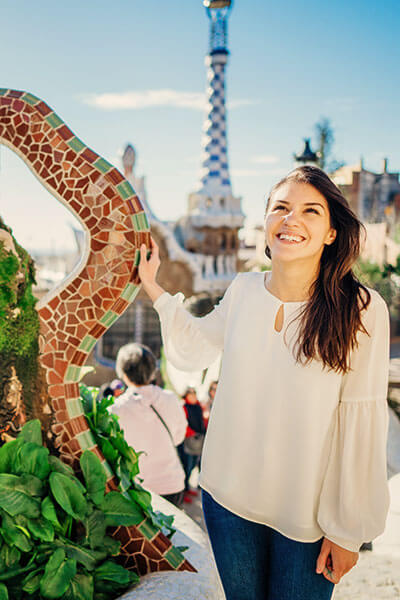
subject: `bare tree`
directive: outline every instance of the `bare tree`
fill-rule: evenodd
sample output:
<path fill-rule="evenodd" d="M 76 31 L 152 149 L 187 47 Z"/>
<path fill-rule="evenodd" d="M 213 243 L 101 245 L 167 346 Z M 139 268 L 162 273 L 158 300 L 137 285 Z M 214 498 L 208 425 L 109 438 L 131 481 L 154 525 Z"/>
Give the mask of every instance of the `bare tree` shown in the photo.
<path fill-rule="evenodd" d="M 325 117 L 321 117 L 314 127 L 318 159 L 318 166 L 322 169 L 330 173 L 343 166 L 346 162 L 336 160 L 333 156 L 332 150 L 335 139 L 333 127 L 329 118 Z"/>

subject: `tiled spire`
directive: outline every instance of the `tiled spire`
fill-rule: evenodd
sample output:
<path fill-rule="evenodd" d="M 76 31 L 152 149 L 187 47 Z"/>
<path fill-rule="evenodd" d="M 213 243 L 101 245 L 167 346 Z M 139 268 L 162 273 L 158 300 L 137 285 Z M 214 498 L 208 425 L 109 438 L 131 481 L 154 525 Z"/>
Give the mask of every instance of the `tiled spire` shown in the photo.
<path fill-rule="evenodd" d="M 226 124 L 225 89 L 225 68 L 229 53 L 227 49 L 227 19 L 231 3 L 230 1 L 207 1 L 203 2 L 207 8 L 207 12 L 210 19 L 210 51 L 206 58 L 208 84 L 207 91 L 207 112 L 203 128 L 202 146 L 203 150 L 199 191 L 212 197 L 216 194 L 226 197 L 232 193 L 228 166 L 227 149 Z"/>

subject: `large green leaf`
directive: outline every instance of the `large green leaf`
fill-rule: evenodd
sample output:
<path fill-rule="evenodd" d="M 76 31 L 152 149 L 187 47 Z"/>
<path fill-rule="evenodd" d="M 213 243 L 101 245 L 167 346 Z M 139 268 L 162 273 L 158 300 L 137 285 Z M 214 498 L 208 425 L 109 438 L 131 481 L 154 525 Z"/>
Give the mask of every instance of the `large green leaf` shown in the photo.
<path fill-rule="evenodd" d="M 126 498 L 119 492 L 115 491 L 110 491 L 104 498 L 99 508 L 104 511 L 107 525 L 111 525 L 116 526 L 123 525 L 127 526 L 139 524 L 144 519 L 144 515 L 141 509 L 131 501 Z"/>
<path fill-rule="evenodd" d="M 14 456 L 17 449 L 22 443 L 16 440 L 12 440 L 0 447 L 0 473 L 11 473 L 13 472 L 12 468 Z"/>
<path fill-rule="evenodd" d="M 26 442 L 32 442 L 38 445 L 42 445 L 42 438 L 41 425 L 40 420 L 36 419 L 28 422 L 23 426 L 17 438 L 22 438 Z"/>
<path fill-rule="evenodd" d="M 42 517 L 35 519 L 27 519 L 27 525 L 29 530 L 34 538 L 46 542 L 50 542 L 54 540 L 54 527 L 49 521 Z"/>
<path fill-rule="evenodd" d="M 10 546 L 14 546 L 20 550 L 24 552 L 29 552 L 32 547 L 32 543 L 29 537 L 29 532 L 23 527 L 17 525 L 14 521 L 7 513 L 3 513 L 2 519 L 1 530 L 2 535 L 6 543 Z"/>
<path fill-rule="evenodd" d="M 56 530 L 60 530 L 61 526 L 58 519 L 56 509 L 54 504 L 48 495 L 43 500 L 41 505 L 41 509 L 42 515 L 45 519 L 51 523 Z"/>
<path fill-rule="evenodd" d="M 87 502 L 79 488 L 75 483 L 75 481 L 70 479 L 69 477 L 60 473 L 53 472 L 50 476 L 49 481 L 51 491 L 56 501 L 67 514 L 78 520 L 83 520 L 88 511 L 88 506 Z"/>
<path fill-rule="evenodd" d="M 128 493 L 132 499 L 136 502 L 145 510 L 151 508 L 151 493 L 146 490 L 142 488 L 137 484 L 135 484 L 135 488 L 128 489 Z"/>
<path fill-rule="evenodd" d="M 83 494 L 86 493 L 86 490 L 82 483 L 75 476 L 73 469 L 68 465 L 64 463 L 56 457 L 50 455 L 49 459 L 49 463 L 52 471 L 63 474 L 70 478 Z"/>
<path fill-rule="evenodd" d="M 72 580 L 76 574 L 76 561 L 70 559 L 66 559 L 64 550 L 60 548 L 53 553 L 46 565 L 45 571 L 40 583 L 40 593 L 46 598 L 54 599 L 59 598 L 64 594 L 69 587 Z"/>
<path fill-rule="evenodd" d="M 92 550 L 71 542 L 58 540 L 57 539 L 54 545 L 62 548 L 68 558 L 73 559 L 81 564 L 89 571 L 94 570 L 97 564 L 106 558 L 108 552 L 104 549 L 100 550 Z"/>
<path fill-rule="evenodd" d="M 40 505 L 39 501 L 31 497 L 30 492 L 22 487 L 24 479 L 15 475 L 0 473 L 0 507 L 12 516 L 23 514 L 28 517 L 35 518 L 39 516 L 40 512 Z"/>
<path fill-rule="evenodd" d="M 65 475 L 72 476 L 74 476 L 74 472 L 71 466 L 64 463 L 58 458 L 52 455 L 50 455 L 48 459 L 48 461 L 50 465 L 52 471 L 61 473 Z"/>
<path fill-rule="evenodd" d="M 15 546 L 11 547 L 4 543 L 0 551 L 0 562 L 4 563 L 8 569 L 12 567 L 16 567 L 18 564 L 21 556 L 20 552 Z"/>
<path fill-rule="evenodd" d="M 65 600 L 93 600 L 94 586 L 93 581 L 93 577 L 90 575 L 88 575 L 77 573 L 72 580 L 69 588 L 64 596 Z"/>
<path fill-rule="evenodd" d="M 86 530 L 86 537 L 88 541 L 91 548 L 94 549 L 102 546 L 106 532 L 106 528 L 107 526 L 105 516 L 103 512 L 98 510 L 94 510 L 87 516 L 84 523 Z"/>
<path fill-rule="evenodd" d="M 80 395 L 84 410 L 85 413 L 91 413 L 96 404 L 96 400 L 99 393 L 99 389 L 94 387 L 89 387 L 84 384 L 80 383 L 79 385 L 80 391 Z"/>
<path fill-rule="evenodd" d="M 50 471 L 50 466 L 48 461 L 49 451 L 47 448 L 38 445 L 32 442 L 25 442 L 17 451 L 15 458 L 14 465 L 15 472 L 18 474 L 26 473 L 31 474 L 43 480 L 47 477 Z"/>
<path fill-rule="evenodd" d="M 43 572 L 43 568 L 39 568 L 28 574 L 22 582 L 22 590 L 26 592 L 30 595 L 34 594 L 38 591 L 40 587 L 40 583 Z"/>
<path fill-rule="evenodd" d="M 106 561 L 96 569 L 94 574 L 96 587 L 100 587 L 100 581 L 110 581 L 119 586 L 125 586 L 129 585 L 131 581 L 131 577 L 129 571 L 120 565 L 115 563 L 111 561 Z"/>
<path fill-rule="evenodd" d="M 120 552 L 121 542 L 109 536 L 105 536 L 103 542 L 104 551 L 105 549 L 109 555 L 113 556 L 117 556 Z"/>
<path fill-rule="evenodd" d="M 98 457 L 94 453 L 89 450 L 83 452 L 80 458 L 80 464 L 85 481 L 88 494 L 91 500 L 97 505 L 101 503 L 104 497 L 107 477 L 105 470 Z"/>
<path fill-rule="evenodd" d="M 9 597 L 7 588 L 5 584 L 1 583 L 0 584 L 0 600 L 9 600 Z"/>
<path fill-rule="evenodd" d="M 22 492 L 29 493 L 31 496 L 38 497 L 42 496 L 44 492 L 44 482 L 36 476 L 29 474 L 22 474 L 19 478 L 19 483 L 16 487 L 17 490 Z"/>
<path fill-rule="evenodd" d="M 108 439 L 100 437 L 99 440 L 102 452 L 104 455 L 107 461 L 111 462 L 111 463 L 117 459 L 118 455 L 118 450 L 116 450 Z"/>

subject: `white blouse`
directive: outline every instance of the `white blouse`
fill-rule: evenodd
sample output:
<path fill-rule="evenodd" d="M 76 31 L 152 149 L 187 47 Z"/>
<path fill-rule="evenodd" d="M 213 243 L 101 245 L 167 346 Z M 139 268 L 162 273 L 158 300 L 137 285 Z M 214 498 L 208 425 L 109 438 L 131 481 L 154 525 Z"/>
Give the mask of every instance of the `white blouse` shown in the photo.
<path fill-rule="evenodd" d="M 203 370 L 223 352 L 221 374 L 208 428 L 202 459 L 201 485 L 220 504 L 243 518 L 270 526 L 289 538 L 304 542 L 313 542 L 324 536 L 346 549 L 357 551 L 362 543 L 373 539 L 383 531 L 389 503 L 386 475 L 386 442 L 388 421 L 387 394 L 389 350 L 389 323 L 387 305 L 376 291 L 370 289 L 371 303 L 362 318 L 369 335 L 359 332 L 357 349 L 351 354 L 351 371 L 344 375 L 323 368 L 317 359 L 305 366 L 295 362 L 292 350 L 297 328 L 294 320 L 304 302 L 282 302 L 264 287 L 264 273 L 241 273 L 235 278 L 218 306 L 205 317 L 194 317 L 182 307 L 183 295 L 162 294 L 153 304 L 160 316 L 163 341 L 167 359 L 179 370 Z M 284 326 L 279 333 L 274 328 L 276 314 L 283 304 Z"/>

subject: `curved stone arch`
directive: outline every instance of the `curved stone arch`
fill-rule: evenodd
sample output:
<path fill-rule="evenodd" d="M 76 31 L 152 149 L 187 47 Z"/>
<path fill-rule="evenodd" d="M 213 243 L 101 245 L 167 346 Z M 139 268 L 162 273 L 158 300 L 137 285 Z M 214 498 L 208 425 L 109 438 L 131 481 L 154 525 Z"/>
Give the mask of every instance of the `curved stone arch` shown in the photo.
<path fill-rule="evenodd" d="M 139 200 L 132 187 L 116 168 L 84 144 L 46 103 L 32 94 L 17 90 L 0 89 L 0 142 L 19 155 L 42 184 L 75 215 L 86 230 L 87 243 L 84 254 L 78 265 L 66 279 L 42 299 L 38 306 L 40 322 L 40 362 L 45 370 L 55 421 L 53 428 L 61 458 L 75 466 L 82 451 L 89 448 L 100 457 L 108 474 L 107 489 L 117 489 L 117 484 L 89 429 L 79 397 L 79 381 L 85 369 L 84 364 L 95 343 L 132 302 L 139 291 L 138 265 L 140 244 L 145 243 L 149 248 L 150 234 L 147 219 Z M 126 564 L 141 573 L 168 569 L 194 570 L 160 530 L 145 521 L 137 527 L 119 528 L 115 535 L 121 540 Z"/>

